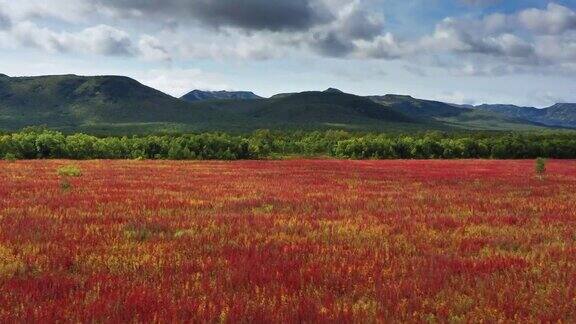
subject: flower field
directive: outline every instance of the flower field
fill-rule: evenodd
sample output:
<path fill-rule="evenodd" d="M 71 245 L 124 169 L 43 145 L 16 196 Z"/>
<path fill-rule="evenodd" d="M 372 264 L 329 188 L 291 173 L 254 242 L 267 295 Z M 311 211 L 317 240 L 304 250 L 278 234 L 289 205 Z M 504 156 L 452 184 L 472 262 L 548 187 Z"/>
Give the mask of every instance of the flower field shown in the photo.
<path fill-rule="evenodd" d="M 352 161 L 318 160 L 216 162 L 139 161 L 86 161 L 73 163 L 81 172 L 70 178 L 56 171 L 71 161 L 36 161 L 0 162 L 0 322 L 424 322 L 576 322 L 576 161 L 549 161 L 545 177 L 535 176 L 534 161 Z"/>

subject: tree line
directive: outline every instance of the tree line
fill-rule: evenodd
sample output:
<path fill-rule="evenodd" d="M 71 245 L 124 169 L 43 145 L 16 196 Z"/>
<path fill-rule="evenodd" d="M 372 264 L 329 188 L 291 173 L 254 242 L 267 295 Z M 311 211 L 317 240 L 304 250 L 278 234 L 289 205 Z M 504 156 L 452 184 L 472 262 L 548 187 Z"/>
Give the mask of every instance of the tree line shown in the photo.
<path fill-rule="evenodd" d="M 350 159 L 465 159 L 476 158 L 517 159 L 541 157 L 567 159 L 576 158 L 576 132 L 546 132 L 528 133 L 478 132 L 456 133 L 431 132 L 415 134 L 365 134 L 334 130 L 310 132 L 275 132 L 267 130 L 260 130 L 247 135 L 235 135 L 223 133 L 211 133 L 176 135 L 159 135 L 123 137 L 100 137 L 84 134 L 75 134 L 67 135 L 60 132 L 42 128 L 29 128 L 16 133 L 0 134 L 0 156 L 9 159 L 147 159 L 200 160 L 210 159 L 229 160 L 278 158 L 288 156 L 325 156 Z"/>

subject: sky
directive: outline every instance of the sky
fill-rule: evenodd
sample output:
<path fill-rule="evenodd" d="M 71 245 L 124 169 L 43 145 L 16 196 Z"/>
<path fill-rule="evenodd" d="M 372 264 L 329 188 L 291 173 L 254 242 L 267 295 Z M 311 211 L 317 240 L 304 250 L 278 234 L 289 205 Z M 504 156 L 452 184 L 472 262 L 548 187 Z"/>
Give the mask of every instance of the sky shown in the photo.
<path fill-rule="evenodd" d="M 334 88 L 361 95 L 405 94 L 420 98 L 464 104 L 499 103 L 544 107 L 559 102 L 576 102 L 576 0 L 220 0 L 0 0 L 0 73 L 15 76 L 58 74 L 101 75 L 125 75 L 174 96 L 180 96 L 194 89 L 209 90 L 250 90 L 264 97 L 279 93 Z"/>

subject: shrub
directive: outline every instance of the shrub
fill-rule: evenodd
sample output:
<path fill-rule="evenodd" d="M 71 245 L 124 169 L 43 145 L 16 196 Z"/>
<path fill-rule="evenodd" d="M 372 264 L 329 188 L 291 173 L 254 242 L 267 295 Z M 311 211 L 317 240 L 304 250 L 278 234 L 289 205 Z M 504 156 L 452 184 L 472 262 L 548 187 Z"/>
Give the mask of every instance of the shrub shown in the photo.
<path fill-rule="evenodd" d="M 66 166 L 60 167 L 57 171 L 58 175 L 61 177 L 79 177 L 83 174 L 80 168 L 74 165 L 68 165 Z"/>
<path fill-rule="evenodd" d="M 60 186 L 61 190 L 66 191 L 70 190 L 72 187 L 70 180 L 71 177 L 79 177 L 83 174 L 81 170 L 78 166 L 72 165 L 61 166 L 57 171 L 57 174 L 61 177 L 60 182 Z"/>
<path fill-rule="evenodd" d="M 16 155 L 12 153 L 6 153 L 4 157 L 4 160 L 7 161 L 11 162 L 15 162 L 17 159 Z"/>
<path fill-rule="evenodd" d="M 535 170 L 537 175 L 540 176 L 544 175 L 546 171 L 546 160 L 543 158 L 538 158 L 536 159 L 536 163 Z"/>

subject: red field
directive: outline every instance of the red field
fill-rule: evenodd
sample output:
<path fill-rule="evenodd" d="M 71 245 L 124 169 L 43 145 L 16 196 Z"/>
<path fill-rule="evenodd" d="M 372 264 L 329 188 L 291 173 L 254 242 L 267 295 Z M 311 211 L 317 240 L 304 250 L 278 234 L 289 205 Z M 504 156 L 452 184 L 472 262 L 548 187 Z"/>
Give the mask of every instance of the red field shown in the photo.
<path fill-rule="evenodd" d="M 71 162 L 62 161 L 0 162 L 0 322 L 186 322 L 190 321 L 255 322 L 346 321 L 364 322 L 479 321 L 576 321 L 576 161 L 550 161 L 545 179 L 534 176 L 534 161 L 381 161 L 173 162 L 105 161 L 75 162 L 84 174 L 71 180 L 71 189 L 62 188 L 56 169 Z"/>

